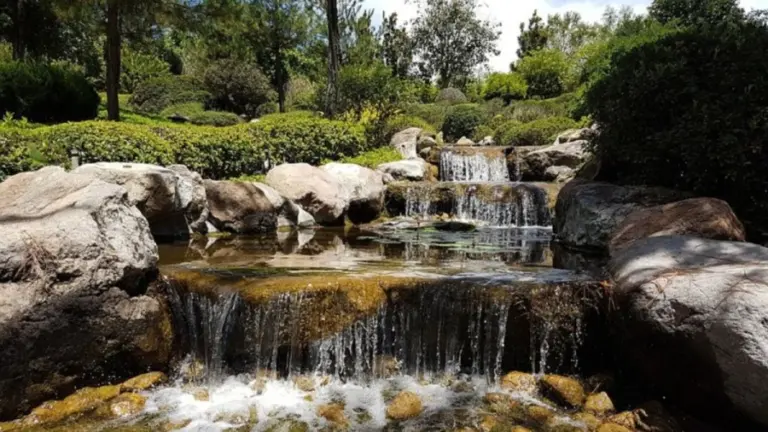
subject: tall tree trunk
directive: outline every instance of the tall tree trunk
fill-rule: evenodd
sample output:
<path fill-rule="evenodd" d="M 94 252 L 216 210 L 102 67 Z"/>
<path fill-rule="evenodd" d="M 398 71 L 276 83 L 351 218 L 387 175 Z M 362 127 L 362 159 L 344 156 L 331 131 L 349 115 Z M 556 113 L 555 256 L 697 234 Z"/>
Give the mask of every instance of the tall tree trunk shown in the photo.
<path fill-rule="evenodd" d="M 12 47 L 12 55 L 15 60 L 23 60 L 26 56 L 24 40 L 24 6 L 23 4 L 24 0 L 11 0 L 13 26 Z"/>
<path fill-rule="evenodd" d="M 338 77 L 341 54 L 340 49 L 340 38 L 338 9 L 337 0 L 327 0 L 327 16 L 329 41 L 328 56 L 328 84 L 326 98 L 325 114 L 328 118 L 333 117 L 336 113 L 339 92 L 338 85 Z"/>
<path fill-rule="evenodd" d="M 120 27 L 119 0 L 108 0 L 106 13 L 107 19 L 107 39 L 106 43 L 107 49 L 107 79 L 106 83 L 108 120 L 115 121 L 120 121 L 118 94 L 119 96 L 119 86 L 121 63 L 121 44 Z"/>
<path fill-rule="evenodd" d="M 276 46 L 275 56 L 276 60 L 275 80 L 277 89 L 278 97 L 279 112 L 283 114 L 286 110 L 285 104 L 286 96 L 287 74 L 283 64 L 284 59 L 281 47 Z"/>

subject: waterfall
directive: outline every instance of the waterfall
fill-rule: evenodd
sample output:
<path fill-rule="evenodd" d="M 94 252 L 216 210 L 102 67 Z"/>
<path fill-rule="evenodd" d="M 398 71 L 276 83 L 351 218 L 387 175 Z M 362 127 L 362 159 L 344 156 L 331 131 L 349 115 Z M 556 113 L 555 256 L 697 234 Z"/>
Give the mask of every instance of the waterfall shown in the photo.
<path fill-rule="evenodd" d="M 429 196 L 429 189 L 420 187 L 412 186 L 414 187 L 408 187 L 406 194 L 405 211 L 405 216 L 415 218 L 420 218 L 424 219 L 428 218 L 431 213 L 431 202 Z"/>
<path fill-rule="evenodd" d="M 505 157 L 503 151 L 493 154 L 488 154 L 486 149 L 486 151 L 469 154 L 448 148 L 442 151 L 440 155 L 440 177 L 442 181 L 467 182 L 508 182 L 510 179 Z"/>
<path fill-rule="evenodd" d="M 542 189 L 525 185 L 516 185 L 511 193 L 502 185 L 488 185 L 482 190 L 477 186 L 469 186 L 463 194 L 457 194 L 454 213 L 457 218 L 464 220 L 485 222 L 492 226 L 503 227 L 547 226 L 552 222 L 546 206 L 546 195 Z M 491 195 L 485 198 L 480 195 Z"/>

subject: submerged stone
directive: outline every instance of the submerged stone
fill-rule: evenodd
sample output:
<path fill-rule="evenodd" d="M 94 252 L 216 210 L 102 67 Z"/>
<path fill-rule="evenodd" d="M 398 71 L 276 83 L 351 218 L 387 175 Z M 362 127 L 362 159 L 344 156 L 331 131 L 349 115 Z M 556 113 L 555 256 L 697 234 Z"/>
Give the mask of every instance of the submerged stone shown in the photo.
<path fill-rule="evenodd" d="M 301 390 L 305 392 L 311 392 L 315 391 L 315 383 L 313 378 L 305 376 L 301 376 L 299 377 L 295 377 L 293 381 L 296 387 Z"/>
<path fill-rule="evenodd" d="M 318 415 L 324 418 L 334 425 L 340 427 L 345 428 L 350 424 L 344 412 L 344 406 L 340 404 L 329 404 L 327 405 L 322 405 L 318 407 L 317 412 Z"/>
<path fill-rule="evenodd" d="M 540 380 L 541 392 L 547 396 L 550 397 L 558 403 L 564 404 L 571 407 L 578 408 L 583 405 L 586 397 L 582 384 L 576 379 L 558 375 L 546 375 Z"/>
<path fill-rule="evenodd" d="M 423 411 L 423 406 L 420 397 L 412 392 L 404 391 L 397 395 L 387 407 L 387 417 L 396 420 L 405 420 L 416 417 Z"/>

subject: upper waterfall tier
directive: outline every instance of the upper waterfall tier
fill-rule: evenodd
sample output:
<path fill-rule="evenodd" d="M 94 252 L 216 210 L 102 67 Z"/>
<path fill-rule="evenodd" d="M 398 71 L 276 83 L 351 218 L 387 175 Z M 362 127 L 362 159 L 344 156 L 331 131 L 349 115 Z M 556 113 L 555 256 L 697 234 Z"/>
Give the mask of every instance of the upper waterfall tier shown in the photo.
<path fill-rule="evenodd" d="M 441 149 L 439 164 L 441 181 L 464 182 L 505 182 L 510 180 L 505 154 L 507 147 L 448 146 Z"/>
<path fill-rule="evenodd" d="M 424 218 L 445 213 L 462 220 L 483 222 L 491 226 L 504 227 L 545 226 L 551 225 L 551 217 L 549 209 L 547 192 L 534 184 L 506 183 L 407 182 L 396 182 L 388 185 L 385 201 L 390 216 L 403 216 Z"/>

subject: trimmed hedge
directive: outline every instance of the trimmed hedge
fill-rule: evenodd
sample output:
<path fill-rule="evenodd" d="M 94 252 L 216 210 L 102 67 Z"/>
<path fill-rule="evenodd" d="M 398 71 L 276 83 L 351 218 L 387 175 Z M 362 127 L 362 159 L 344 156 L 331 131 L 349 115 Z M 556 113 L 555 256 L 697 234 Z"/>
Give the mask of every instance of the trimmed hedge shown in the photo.
<path fill-rule="evenodd" d="M 0 127 L 0 177 L 34 169 L 47 164 L 69 166 L 69 155 L 75 150 L 79 155 L 81 163 L 108 161 L 147 163 L 165 165 L 180 163 L 208 178 L 219 179 L 256 174 L 263 171 L 265 161 L 269 160 L 272 165 L 285 162 L 318 164 L 323 160 L 337 160 L 358 155 L 369 149 L 363 127 L 316 117 L 288 115 L 284 117 L 272 116 L 257 123 L 223 127 L 166 124 L 158 123 L 145 125 L 95 121 L 64 124 L 33 129 Z"/>
<path fill-rule="evenodd" d="M 496 132 L 494 139 L 498 145 L 529 146 L 543 146 L 551 144 L 558 134 L 566 130 L 581 127 L 580 123 L 565 117 L 550 117 L 537 120 L 527 123 L 521 123 L 515 120 L 511 120 L 500 127 Z"/>
<path fill-rule="evenodd" d="M 204 111 L 202 112 L 194 113 L 189 116 L 191 123 L 195 125 L 214 126 L 218 127 L 231 126 L 241 123 L 241 118 L 236 114 L 228 112 L 214 111 Z"/>

